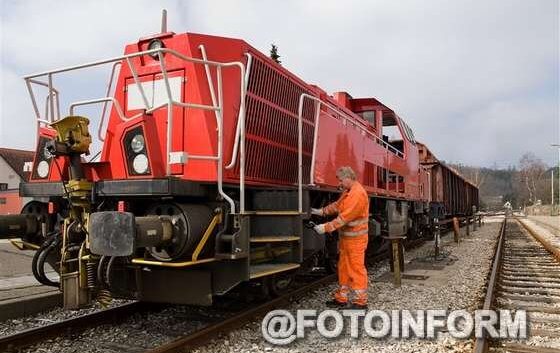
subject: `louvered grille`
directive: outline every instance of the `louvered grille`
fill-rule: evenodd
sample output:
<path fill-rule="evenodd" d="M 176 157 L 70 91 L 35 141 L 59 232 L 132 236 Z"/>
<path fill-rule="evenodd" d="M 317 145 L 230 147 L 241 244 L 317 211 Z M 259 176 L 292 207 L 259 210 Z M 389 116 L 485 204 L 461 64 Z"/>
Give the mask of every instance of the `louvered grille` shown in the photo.
<path fill-rule="evenodd" d="M 254 56 L 249 81 L 246 104 L 246 176 L 247 180 L 288 184 L 297 183 L 297 158 L 298 136 L 297 132 L 299 96 L 303 93 L 310 93 L 305 87 L 297 83 L 258 58 Z M 311 100 L 305 100 L 303 112 L 303 182 L 308 183 L 313 142 L 315 107 Z M 236 166 L 236 172 L 239 173 L 239 166 Z"/>
<path fill-rule="evenodd" d="M 363 181 L 365 185 L 373 187 L 376 187 L 375 182 L 375 174 L 376 170 L 375 169 L 375 165 L 366 161 L 365 163 L 364 161 L 364 176 Z"/>

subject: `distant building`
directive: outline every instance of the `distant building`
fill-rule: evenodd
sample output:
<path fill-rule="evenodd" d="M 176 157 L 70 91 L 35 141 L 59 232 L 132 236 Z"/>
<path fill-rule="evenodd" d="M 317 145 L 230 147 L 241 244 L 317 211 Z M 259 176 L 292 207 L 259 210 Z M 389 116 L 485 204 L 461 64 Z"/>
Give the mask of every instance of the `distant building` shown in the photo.
<path fill-rule="evenodd" d="M 21 198 L 19 195 L 19 184 L 29 179 L 34 152 L 7 148 L 0 148 L 0 214 L 19 214 L 22 208 L 27 202 L 33 200 L 30 198 Z"/>

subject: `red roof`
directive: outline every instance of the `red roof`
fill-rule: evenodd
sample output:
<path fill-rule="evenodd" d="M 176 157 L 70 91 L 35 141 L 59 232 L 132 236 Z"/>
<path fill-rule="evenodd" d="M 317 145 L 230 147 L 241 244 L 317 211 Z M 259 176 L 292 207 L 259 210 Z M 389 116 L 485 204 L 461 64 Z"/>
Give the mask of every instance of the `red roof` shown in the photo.
<path fill-rule="evenodd" d="M 27 181 L 29 178 L 30 172 L 24 172 L 24 166 L 26 162 L 33 162 L 34 155 L 34 151 L 29 151 L 16 149 L 4 148 L 0 148 L 0 157 L 4 159 L 9 166 L 24 180 Z"/>

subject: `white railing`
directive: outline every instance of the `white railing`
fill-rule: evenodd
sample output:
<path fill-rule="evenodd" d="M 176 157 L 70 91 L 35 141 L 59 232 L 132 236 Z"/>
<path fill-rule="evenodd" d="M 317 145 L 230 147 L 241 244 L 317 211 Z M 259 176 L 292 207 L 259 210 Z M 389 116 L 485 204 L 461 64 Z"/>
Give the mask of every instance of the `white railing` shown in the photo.
<path fill-rule="evenodd" d="M 154 49 L 68 67 L 33 74 L 24 77 L 37 118 L 38 126 L 51 124 L 60 118 L 59 99 L 60 94 L 53 86 L 53 75 L 106 64 L 114 63 L 111 74 L 106 97 L 70 103 L 69 111 L 72 116 L 76 106 L 104 103 L 98 134 L 102 141 L 101 128 L 105 120 L 106 104 L 111 101 L 121 121 L 129 121 L 167 106 L 166 176 L 171 175 L 171 155 L 175 153 L 182 153 L 185 159 L 200 159 L 217 161 L 218 192 L 229 203 L 231 212 L 236 214 L 236 207 L 234 201 L 223 191 L 223 94 L 222 69 L 227 68 L 238 68 L 240 72 L 240 106 L 235 141 L 234 154 L 227 168 L 232 168 L 236 161 L 237 148 L 240 144 L 240 211 L 244 214 L 245 160 L 245 101 L 248 78 L 248 72 L 242 62 L 219 62 L 207 60 L 204 47 L 200 47 L 203 54 L 203 59 L 188 57 L 173 50 L 165 48 Z M 218 149 L 216 155 L 188 155 L 182 151 L 172 152 L 172 141 L 173 121 L 172 116 L 173 106 L 179 106 L 184 108 L 214 111 L 217 127 L 217 141 Z M 172 92 L 166 67 L 164 53 L 173 56 L 190 63 L 204 65 L 206 70 L 208 83 L 212 99 L 212 105 L 180 102 L 173 99 Z M 146 55 L 158 55 L 167 97 L 167 102 L 154 107 L 150 106 L 145 92 L 131 59 Z M 116 68 L 123 60 L 127 63 L 141 97 L 145 110 L 129 118 L 126 117 L 119 103 L 114 98 L 109 96 Z M 37 84 L 48 88 L 47 106 L 44 119 L 41 117 L 33 90 L 33 84 Z M 217 96 L 214 89 L 210 71 L 210 67 L 216 67 L 217 83 Z M 47 82 L 36 80 L 38 78 L 47 76 Z M 248 67 L 252 58 L 248 54 Z M 55 101 L 56 99 L 57 113 L 55 117 Z"/>

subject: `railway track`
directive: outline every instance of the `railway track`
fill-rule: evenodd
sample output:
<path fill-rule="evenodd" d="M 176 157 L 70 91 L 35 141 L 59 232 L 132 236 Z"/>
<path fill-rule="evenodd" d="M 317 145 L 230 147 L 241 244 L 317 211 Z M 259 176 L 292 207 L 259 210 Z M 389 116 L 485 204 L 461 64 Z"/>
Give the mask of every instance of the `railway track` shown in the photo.
<path fill-rule="evenodd" d="M 130 346 L 125 343 L 103 342 L 101 338 L 98 346 L 110 353 L 116 350 L 122 352 L 145 352 L 156 353 L 183 352 L 208 342 L 220 334 L 236 329 L 273 309 L 286 306 L 295 299 L 300 298 L 312 291 L 336 280 L 336 275 L 320 276 L 316 275 L 298 279 L 298 285 L 284 295 L 265 302 L 242 305 L 235 305 L 225 310 L 223 315 L 208 316 L 190 313 L 177 320 L 189 321 L 196 320 L 203 323 L 197 328 L 191 327 L 187 330 L 175 329 L 168 329 L 174 332 L 174 339 L 156 347 Z M 148 312 L 142 320 L 151 321 L 157 316 L 164 306 L 138 302 L 134 302 L 113 308 L 27 330 L 6 336 L 0 338 L 0 352 L 28 352 L 32 347 L 57 337 L 64 337 L 68 339 L 76 338 L 86 331 L 96 328 L 111 330 L 121 324 L 125 325 L 127 320 L 134 315 L 138 316 Z M 375 263 L 388 258 L 388 252 L 371 258 L 371 263 Z M 413 248 L 423 244 L 424 240 L 419 240 L 408 242 L 406 248 Z"/>
<path fill-rule="evenodd" d="M 527 340 L 520 341 L 506 340 L 492 340 L 486 337 L 477 339 L 474 353 L 497 352 L 528 353 L 560 353 L 560 349 L 551 347 L 547 344 L 552 340 L 560 339 L 560 270 L 560 262 L 549 249 L 553 250 L 554 246 L 548 243 L 526 224 L 517 219 L 506 218 L 502 226 L 493 264 L 483 309 L 490 310 L 508 309 L 513 311 L 518 310 L 526 310 L 528 315 L 529 329 Z"/>
<path fill-rule="evenodd" d="M 74 335 L 92 327 L 104 324 L 116 323 L 133 314 L 154 310 L 154 306 L 145 303 L 135 302 L 130 303 L 84 315 L 60 321 L 43 326 L 29 329 L 0 338 L 0 352 L 16 352 L 21 348 L 56 337 L 68 334 Z"/>
<path fill-rule="evenodd" d="M 220 333 L 235 329 L 252 320 L 257 316 L 279 307 L 288 305 L 292 301 L 303 296 L 311 291 L 336 280 L 336 274 L 314 278 L 308 277 L 306 284 L 300 285 L 284 295 L 269 301 L 255 305 L 248 304 L 240 308 L 233 309 L 234 314 L 228 313 L 217 319 L 210 316 L 203 319 L 206 323 L 199 329 L 195 329 L 183 335 L 177 334 L 177 338 L 171 342 L 152 349 L 148 349 L 147 352 L 157 353 L 170 352 L 180 352 L 204 343 L 215 337 Z M 75 337 L 84 331 L 106 324 L 116 325 L 121 323 L 131 316 L 148 312 L 161 310 L 162 306 L 138 302 L 131 303 L 62 321 L 36 328 L 30 329 L 0 338 L 0 352 L 23 352 L 31 346 L 59 336 Z M 114 344 L 110 343 L 107 350 L 112 351 L 116 348 L 121 352 L 144 352 L 146 347 L 128 347 L 124 345 L 118 347 Z M 100 347 L 107 346 L 102 341 Z"/>

